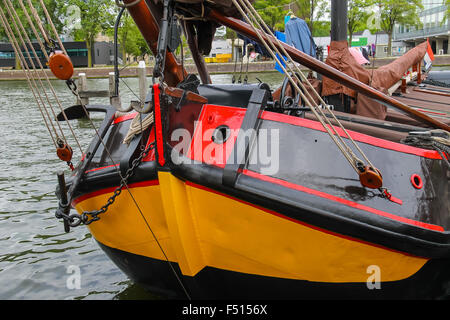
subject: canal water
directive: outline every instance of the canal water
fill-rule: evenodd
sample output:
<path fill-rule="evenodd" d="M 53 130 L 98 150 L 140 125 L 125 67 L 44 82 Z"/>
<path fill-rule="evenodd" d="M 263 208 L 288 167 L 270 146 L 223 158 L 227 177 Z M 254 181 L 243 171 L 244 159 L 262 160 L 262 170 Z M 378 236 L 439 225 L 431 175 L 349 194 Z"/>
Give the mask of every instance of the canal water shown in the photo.
<path fill-rule="evenodd" d="M 157 298 L 129 280 L 104 254 L 85 227 L 73 228 L 69 234 L 64 232 L 62 223 L 53 217 L 58 204 L 55 192 L 57 171 L 66 170 L 67 166 L 56 158 L 55 150 L 34 99 L 26 81 L 0 82 L 0 193 L 0 300 L 15 299 L 45 300 L 50 299 L 153 299 Z M 83 120 L 71 122 L 82 146 L 86 147 L 94 135 L 90 122 Z M 52 81 L 63 107 L 68 107 L 74 104 L 75 98 L 62 81 Z M 128 102 L 136 98 L 131 90 L 138 92 L 138 79 L 130 78 L 121 83 L 122 102 Z M 249 82 L 263 81 L 274 87 L 282 83 L 283 77 L 277 73 L 249 74 Z M 89 88 L 97 90 L 106 90 L 108 86 L 108 79 L 88 80 Z M 211 76 L 214 83 L 231 83 L 232 74 Z M 74 162 L 78 161 L 80 152 L 69 135 L 67 136 L 75 152 Z M 109 103 L 104 99 L 92 99 L 91 103 Z M 98 128 L 101 121 L 101 114 L 93 120 Z M 80 282 L 74 281 L 75 275 L 79 275 Z"/>

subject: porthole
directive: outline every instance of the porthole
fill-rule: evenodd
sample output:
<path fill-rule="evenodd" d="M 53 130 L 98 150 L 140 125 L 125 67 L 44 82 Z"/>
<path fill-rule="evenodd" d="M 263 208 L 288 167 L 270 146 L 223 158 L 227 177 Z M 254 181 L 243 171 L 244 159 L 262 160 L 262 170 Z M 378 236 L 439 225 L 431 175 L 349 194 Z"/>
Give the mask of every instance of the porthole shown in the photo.
<path fill-rule="evenodd" d="M 413 174 L 411 177 L 411 182 L 414 188 L 418 189 L 422 189 L 423 185 L 423 182 L 421 177 L 417 174 Z"/>
<path fill-rule="evenodd" d="M 211 138 L 212 141 L 217 144 L 222 144 L 226 142 L 229 138 L 231 134 L 231 131 L 229 127 L 225 125 L 220 125 L 222 126 L 217 127 L 214 131 Z"/>

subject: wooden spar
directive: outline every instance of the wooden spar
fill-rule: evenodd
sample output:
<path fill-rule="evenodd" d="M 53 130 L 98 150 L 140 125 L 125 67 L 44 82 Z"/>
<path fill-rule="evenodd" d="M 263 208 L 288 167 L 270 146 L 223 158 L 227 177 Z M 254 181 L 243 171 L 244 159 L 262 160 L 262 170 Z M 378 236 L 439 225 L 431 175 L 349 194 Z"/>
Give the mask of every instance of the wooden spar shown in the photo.
<path fill-rule="evenodd" d="M 187 39 L 188 44 L 194 61 L 197 67 L 197 69 L 203 84 L 211 84 L 212 82 L 206 66 L 205 61 L 203 57 L 200 53 L 198 49 L 196 37 L 193 23 L 190 21 L 183 21 L 184 28 Z"/>
<path fill-rule="evenodd" d="M 294 61 L 295 61 L 310 69 L 315 71 L 333 80 L 341 83 L 352 89 L 381 103 L 396 108 L 421 121 L 443 130 L 450 131 L 450 126 L 426 115 L 402 103 L 355 79 L 300 51 L 282 42 L 282 45 Z M 231 17 L 227 17 L 212 8 L 206 17 L 237 32 L 247 37 L 259 42 L 259 38 L 253 28 L 243 21 Z M 267 41 L 272 41 L 278 47 L 276 40 L 263 32 L 262 37 Z"/>
<path fill-rule="evenodd" d="M 154 55 L 157 53 L 157 46 L 159 34 L 159 28 L 158 19 L 155 15 L 163 9 L 156 8 L 149 8 L 146 2 L 143 0 L 136 4 L 126 8 L 135 22 Z M 187 75 L 186 71 L 177 61 L 175 57 L 171 52 L 167 52 L 164 71 L 164 81 L 170 86 L 176 87 Z M 125 5 L 135 2 L 135 0 L 122 0 Z M 150 1 L 148 2 L 154 4 Z"/>

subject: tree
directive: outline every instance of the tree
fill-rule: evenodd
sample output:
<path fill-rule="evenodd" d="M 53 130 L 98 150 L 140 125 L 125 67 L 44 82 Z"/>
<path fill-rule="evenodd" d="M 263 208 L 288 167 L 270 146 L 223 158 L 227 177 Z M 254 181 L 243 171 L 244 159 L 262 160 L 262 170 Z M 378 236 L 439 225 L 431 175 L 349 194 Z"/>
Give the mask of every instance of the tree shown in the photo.
<path fill-rule="evenodd" d="M 445 14 L 442 22 L 440 23 L 444 24 L 446 23 L 449 18 L 450 20 L 450 0 L 445 0 L 445 5 L 447 6 L 447 10 Z"/>
<path fill-rule="evenodd" d="M 349 45 L 351 45 L 353 38 L 353 36 L 356 32 L 365 30 L 367 26 L 367 21 L 369 14 L 366 9 L 368 8 L 368 2 L 363 0 L 348 0 L 348 25 Z"/>
<path fill-rule="evenodd" d="M 290 0 L 256 0 L 254 3 L 254 7 L 258 12 L 261 16 L 267 25 L 274 30 L 284 31 L 284 17 L 287 15 L 288 11 Z"/>
<path fill-rule="evenodd" d="M 95 38 L 100 33 L 111 28 L 114 21 L 113 7 L 115 2 L 107 0 L 66 0 L 67 4 L 77 6 L 80 10 L 80 22 L 81 28 L 77 28 L 72 31 L 72 34 L 77 41 L 85 41 L 88 52 L 88 66 L 92 68 L 92 50 Z"/>
<path fill-rule="evenodd" d="M 226 36 L 225 34 L 226 39 L 227 39 L 231 40 L 232 46 L 232 61 L 234 61 L 236 60 L 235 53 L 235 40 L 237 39 L 237 35 L 236 32 L 231 29 L 227 28 L 226 29 Z"/>
<path fill-rule="evenodd" d="M 308 25 L 313 36 L 325 36 L 329 35 L 329 28 L 324 35 L 325 28 L 331 25 L 320 21 L 325 15 L 329 10 L 329 1 L 321 0 L 296 0 L 295 2 L 297 9 L 295 13 L 297 17 L 303 19 Z"/>
<path fill-rule="evenodd" d="M 46 7 L 48 13 L 58 33 L 61 34 L 63 30 L 65 24 L 66 6 L 66 0 L 43 0 Z M 35 0 L 33 1 L 39 3 L 35 7 L 38 11 L 40 18 L 41 16 L 46 30 L 51 30 L 50 23 L 47 18 L 43 11 L 39 1 Z"/>
<path fill-rule="evenodd" d="M 130 54 L 135 56 L 139 56 L 139 49 L 137 45 L 137 39 L 139 34 L 140 34 L 138 29 L 134 21 L 128 13 L 129 12 L 125 12 L 121 20 L 121 25 L 118 31 L 118 41 L 120 45 L 122 50 L 123 60 L 123 64 L 126 64 L 127 59 L 127 55 Z"/>
<path fill-rule="evenodd" d="M 141 34 L 139 29 L 132 18 L 126 10 L 123 15 L 121 19 L 121 23 L 118 30 L 118 43 L 119 43 L 123 58 L 123 64 L 126 64 L 127 56 L 130 55 L 137 57 L 141 57 L 145 60 L 145 56 L 152 53 L 147 43 Z M 113 38 L 114 35 L 114 28 L 111 28 L 106 31 L 106 34 Z"/>
<path fill-rule="evenodd" d="M 419 9 L 423 9 L 422 0 L 375 0 L 373 3 L 379 8 L 380 28 L 388 34 L 388 55 L 392 55 L 392 38 L 394 29 L 396 24 L 400 24 L 410 26 L 417 26 L 421 25 L 419 17 Z"/>

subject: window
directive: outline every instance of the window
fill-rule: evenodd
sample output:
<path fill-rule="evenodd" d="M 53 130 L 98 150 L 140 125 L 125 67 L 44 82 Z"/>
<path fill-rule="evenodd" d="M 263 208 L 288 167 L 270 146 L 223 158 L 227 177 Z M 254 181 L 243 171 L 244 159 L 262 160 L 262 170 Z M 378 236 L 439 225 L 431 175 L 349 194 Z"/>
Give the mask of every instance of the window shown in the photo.
<path fill-rule="evenodd" d="M 87 57 L 87 53 L 88 53 L 87 49 L 67 49 L 67 52 L 70 57 Z"/>
<path fill-rule="evenodd" d="M 13 52 L 0 52 L 0 59 L 14 59 L 15 57 L 15 53 Z"/>

